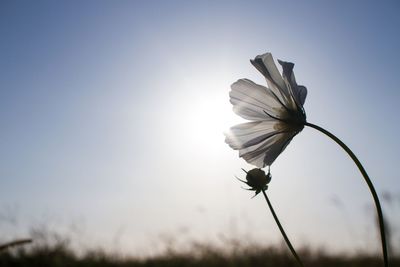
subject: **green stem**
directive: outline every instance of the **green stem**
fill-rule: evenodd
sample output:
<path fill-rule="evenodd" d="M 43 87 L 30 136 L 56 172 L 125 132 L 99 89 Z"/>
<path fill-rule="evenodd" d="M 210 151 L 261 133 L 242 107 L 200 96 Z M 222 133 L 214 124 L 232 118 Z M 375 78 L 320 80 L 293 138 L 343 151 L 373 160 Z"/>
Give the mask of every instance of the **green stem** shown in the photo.
<path fill-rule="evenodd" d="M 273 216 L 275 220 L 287 245 L 300 266 L 304 267 L 304 266 L 296 252 L 289 240 L 278 218 L 266 193 L 265 190 L 262 190 L 264 196 L 267 202 Z"/>
<path fill-rule="evenodd" d="M 373 197 L 374 202 L 376 207 L 378 218 L 380 231 L 382 246 L 382 250 L 384 262 L 384 267 L 388 267 L 388 258 L 385 232 L 383 215 L 379 199 L 375 189 L 367 173 L 362 165 L 358 159 L 352 151 L 339 139 L 334 135 L 326 130 L 318 126 L 311 123 L 306 122 L 305 125 L 315 129 L 323 133 L 332 139 L 344 149 L 352 159 L 355 163 L 363 176 L 365 181 L 366 182 Z"/>

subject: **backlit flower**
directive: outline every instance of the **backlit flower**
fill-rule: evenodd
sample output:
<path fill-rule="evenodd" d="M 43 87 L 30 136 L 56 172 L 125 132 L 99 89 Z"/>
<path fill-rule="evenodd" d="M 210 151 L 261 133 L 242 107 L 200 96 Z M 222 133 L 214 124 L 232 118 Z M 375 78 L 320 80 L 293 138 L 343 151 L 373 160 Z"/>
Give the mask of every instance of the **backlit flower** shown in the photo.
<path fill-rule="evenodd" d="M 234 112 L 243 118 L 251 121 L 232 127 L 226 135 L 226 142 L 232 148 L 239 151 L 239 155 L 249 163 L 260 168 L 271 165 L 292 139 L 297 134 L 303 129 L 306 122 L 306 115 L 303 107 L 307 93 L 306 87 L 297 85 L 293 71 L 294 64 L 278 60 L 283 70 L 281 74 L 275 64 L 272 55 L 269 53 L 258 56 L 251 62 L 263 75 L 266 79 L 268 87 L 259 85 L 247 79 L 241 79 L 231 85 L 230 98 Z"/>

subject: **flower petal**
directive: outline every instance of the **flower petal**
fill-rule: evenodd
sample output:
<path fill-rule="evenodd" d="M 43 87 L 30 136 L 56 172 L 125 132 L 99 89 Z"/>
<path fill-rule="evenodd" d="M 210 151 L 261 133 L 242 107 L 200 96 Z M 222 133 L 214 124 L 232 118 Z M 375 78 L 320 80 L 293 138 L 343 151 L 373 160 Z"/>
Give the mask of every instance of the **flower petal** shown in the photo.
<path fill-rule="evenodd" d="M 230 128 L 229 132 L 224 134 L 226 137 L 225 142 L 232 148 L 236 150 L 245 148 L 256 145 L 266 140 L 276 134 L 285 131 L 285 124 L 273 119 L 268 118 L 267 120 L 251 122 L 244 123 L 236 125 Z"/>
<path fill-rule="evenodd" d="M 287 62 L 279 60 L 278 59 L 279 65 L 280 63 L 283 69 L 283 79 L 287 85 L 287 86 L 291 91 L 293 97 L 299 107 L 303 107 L 307 93 L 307 91 L 306 87 L 297 85 L 297 84 L 293 70 L 294 66 L 294 64 L 290 62 Z"/>
<path fill-rule="evenodd" d="M 256 56 L 254 60 L 250 60 L 254 67 L 255 67 L 263 74 L 267 81 L 268 86 L 279 99 L 286 107 L 291 109 L 295 108 L 294 104 L 291 98 L 289 90 L 286 85 L 274 61 L 271 53 L 267 53 L 265 54 Z"/>
<path fill-rule="evenodd" d="M 273 84 L 280 89 L 284 89 L 285 88 L 285 84 L 280 73 L 275 64 L 271 53 L 264 53 L 266 54 L 256 56 L 254 60 L 250 60 L 250 61 L 253 65 L 255 67 L 264 75 L 268 82 Z"/>
<path fill-rule="evenodd" d="M 239 156 L 246 160 L 250 164 L 254 165 L 260 168 L 262 168 L 266 166 L 270 166 L 283 151 L 297 133 L 298 132 L 288 132 L 290 133 L 284 132 L 286 133 L 279 133 L 275 135 L 263 142 L 257 145 L 252 146 L 244 149 L 239 150 Z"/>
<path fill-rule="evenodd" d="M 298 92 L 298 97 L 300 102 L 302 106 L 304 105 L 307 94 L 307 88 L 305 86 L 299 85 L 297 86 Z"/>
<path fill-rule="evenodd" d="M 230 98 L 230 102 L 232 103 L 234 112 L 240 116 L 245 119 L 254 120 L 263 120 L 269 117 L 265 112 L 275 117 L 280 118 L 286 118 L 288 114 L 285 108 L 269 88 L 259 85 L 247 79 L 241 79 L 231 85 Z"/>
<path fill-rule="evenodd" d="M 270 146 L 269 149 L 265 152 L 264 163 L 266 166 L 270 166 L 276 159 L 285 149 L 297 133 L 298 132 L 294 132 L 290 133 L 282 134 L 282 138 L 273 145 L 275 146 Z"/>
<path fill-rule="evenodd" d="M 256 166 L 262 168 L 268 165 L 271 165 L 297 132 L 295 131 L 291 131 L 290 126 L 276 120 L 271 119 L 266 121 L 259 121 L 244 123 L 232 127 L 228 133 L 225 133 L 226 137 L 225 142 L 232 148 L 239 151 L 239 156 L 244 158 L 248 163 Z"/>

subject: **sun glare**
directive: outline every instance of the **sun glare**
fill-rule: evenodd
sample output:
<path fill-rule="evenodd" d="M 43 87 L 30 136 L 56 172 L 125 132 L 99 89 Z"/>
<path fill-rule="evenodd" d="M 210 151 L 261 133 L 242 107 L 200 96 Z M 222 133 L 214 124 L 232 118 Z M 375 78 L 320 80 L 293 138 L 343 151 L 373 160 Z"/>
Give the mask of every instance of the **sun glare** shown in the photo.
<path fill-rule="evenodd" d="M 184 104 L 176 109 L 180 115 L 180 120 L 179 127 L 181 132 L 184 133 L 185 144 L 194 148 L 202 150 L 207 148 L 208 152 L 211 146 L 214 150 L 224 144 L 224 137 L 223 133 L 228 130 L 231 125 L 241 120 L 232 115 L 232 107 L 229 101 L 229 85 L 223 85 L 219 86 L 215 85 L 212 87 L 205 91 L 203 86 L 198 86 L 199 88 L 191 89 L 191 97 L 181 96 L 187 99 L 191 99 L 191 102 L 181 102 Z"/>

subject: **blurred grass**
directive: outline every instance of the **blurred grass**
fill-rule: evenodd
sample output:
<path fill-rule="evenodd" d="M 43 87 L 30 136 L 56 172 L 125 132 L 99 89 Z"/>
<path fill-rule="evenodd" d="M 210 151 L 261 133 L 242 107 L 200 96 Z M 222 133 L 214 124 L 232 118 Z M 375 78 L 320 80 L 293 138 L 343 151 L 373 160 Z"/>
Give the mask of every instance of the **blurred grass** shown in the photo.
<path fill-rule="evenodd" d="M 156 256 L 145 258 L 136 258 L 124 257 L 104 252 L 100 250 L 94 251 L 89 251 L 79 255 L 70 248 L 69 243 L 64 240 L 59 240 L 59 242 L 51 244 L 44 242 L 34 243 L 30 245 L 7 249 L 0 252 L 0 266 L 41 267 L 75 267 L 126 267 L 130 266 L 135 267 L 184 267 L 188 266 L 195 267 L 248 267 L 252 266 L 291 267 L 297 267 L 296 263 L 292 257 L 284 247 L 264 247 L 257 245 L 251 245 L 246 247 L 240 246 L 235 246 L 235 249 L 226 250 L 221 248 L 217 248 L 206 244 L 194 244 L 190 250 L 181 253 L 177 250 L 171 249 L 164 252 Z M 382 262 L 379 257 L 365 254 L 351 256 L 337 255 L 333 256 L 323 252 L 312 252 L 307 249 L 300 249 L 299 254 L 307 267 L 376 267 L 382 266 Z M 400 267 L 400 259 L 391 259 L 391 267 Z M 232 247 L 228 243 L 226 247 Z"/>

